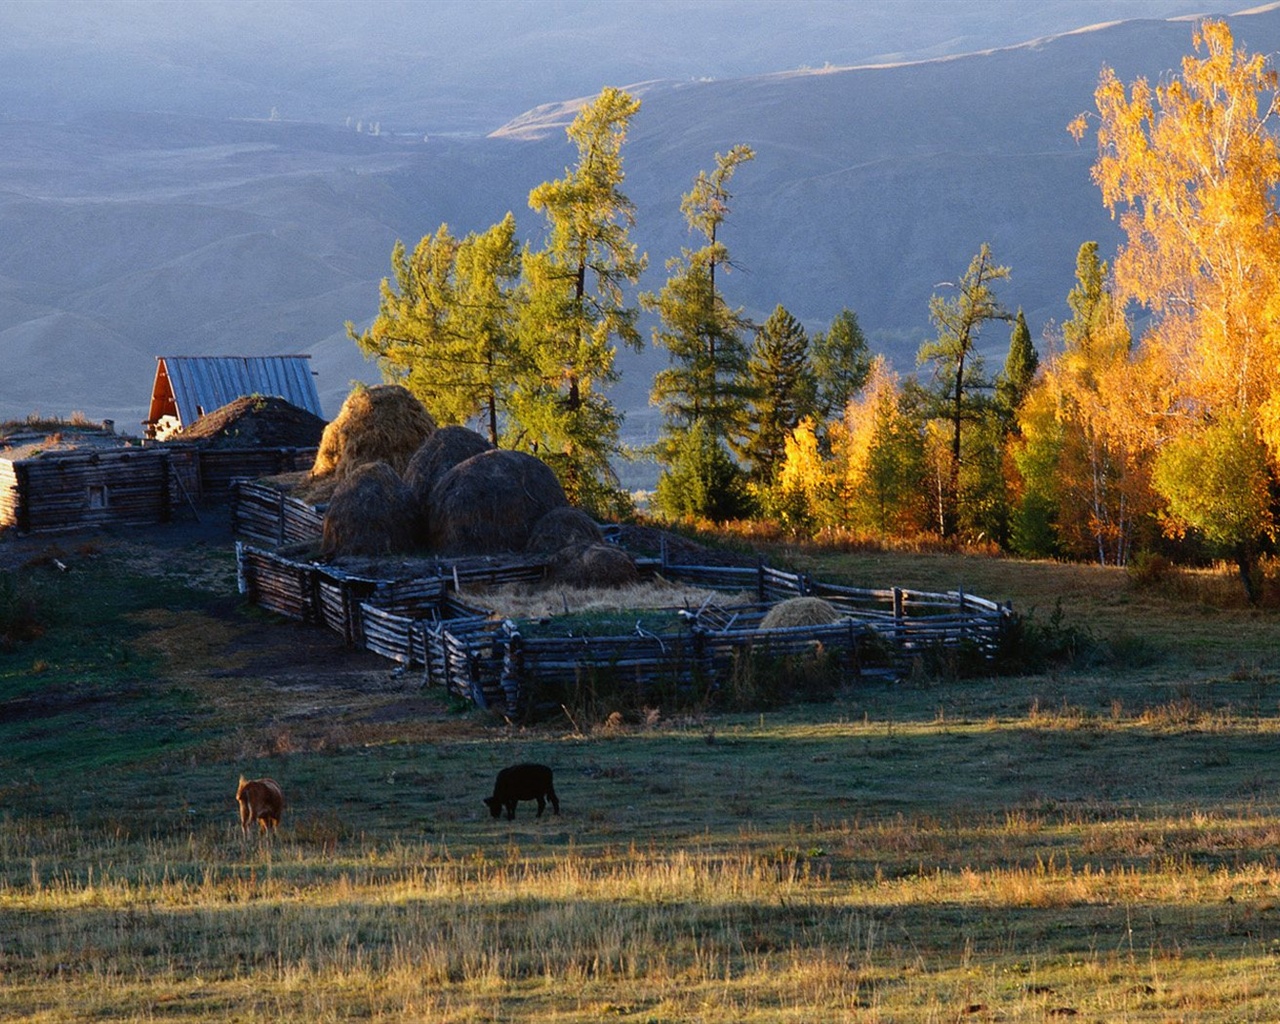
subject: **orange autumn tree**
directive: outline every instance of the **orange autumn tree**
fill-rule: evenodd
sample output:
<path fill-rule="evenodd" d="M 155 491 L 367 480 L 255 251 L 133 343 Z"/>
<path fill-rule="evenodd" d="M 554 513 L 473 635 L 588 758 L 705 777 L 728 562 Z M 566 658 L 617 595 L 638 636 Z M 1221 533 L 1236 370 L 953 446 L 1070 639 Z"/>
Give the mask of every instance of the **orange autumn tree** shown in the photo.
<path fill-rule="evenodd" d="M 1211 501 L 1199 500 L 1195 491 L 1222 485 L 1190 470 L 1185 453 L 1203 439 L 1225 458 L 1254 465 L 1262 449 L 1272 477 L 1280 450 L 1276 363 L 1276 314 L 1280 307 L 1280 224 L 1275 203 L 1280 174 L 1280 151 L 1269 129 L 1276 107 L 1277 78 L 1264 57 L 1238 50 L 1225 21 L 1205 21 L 1193 33 L 1194 56 L 1185 57 L 1179 75 L 1156 87 L 1139 78 L 1127 90 L 1111 69 L 1104 69 L 1096 93 L 1099 155 L 1092 174 L 1127 237 L 1114 264 L 1118 300 L 1141 302 L 1153 318 L 1135 361 L 1128 390 L 1131 443 L 1154 451 L 1153 481 L 1163 500 L 1169 533 L 1194 528 L 1232 552 L 1251 591 L 1259 541 L 1273 530 L 1269 509 L 1254 508 L 1259 500 L 1256 473 Z M 1082 114 L 1070 127 L 1078 140 L 1087 125 Z"/>

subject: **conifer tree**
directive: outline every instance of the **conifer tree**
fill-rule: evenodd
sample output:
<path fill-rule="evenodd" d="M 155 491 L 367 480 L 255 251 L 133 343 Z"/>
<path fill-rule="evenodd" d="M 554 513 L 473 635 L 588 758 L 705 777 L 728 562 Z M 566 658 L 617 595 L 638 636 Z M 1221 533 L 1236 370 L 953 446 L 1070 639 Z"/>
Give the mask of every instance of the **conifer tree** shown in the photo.
<path fill-rule="evenodd" d="M 812 338 L 811 347 L 816 396 L 816 413 L 819 419 L 826 420 L 841 416 L 847 404 L 866 384 L 871 372 L 872 357 L 855 313 L 845 307 L 833 320 L 827 331 L 818 333 Z"/>
<path fill-rule="evenodd" d="M 634 206 L 621 190 L 624 179 L 621 149 L 640 102 L 621 90 L 609 87 L 578 113 L 566 132 L 578 151 L 578 162 L 561 178 L 538 186 L 530 192 L 529 205 L 547 217 L 548 233 L 544 249 L 523 255 L 526 295 L 520 333 L 522 352 L 531 371 L 513 397 L 518 429 L 513 439 L 519 446 L 534 451 L 556 471 L 570 501 L 602 512 L 622 501 L 610 460 L 620 453 L 619 434 L 621 415 L 603 391 L 616 380 L 614 340 L 638 349 L 637 309 L 626 304 L 624 289 L 637 281 L 647 262 L 628 238 L 634 219 Z"/>
<path fill-rule="evenodd" d="M 785 452 L 786 438 L 812 409 L 814 401 L 814 379 L 809 357 L 807 333 L 797 319 L 779 304 L 758 331 L 748 364 L 748 377 L 752 396 L 739 453 L 749 465 L 751 478 L 758 484 L 766 486 L 770 484 Z"/>
<path fill-rule="evenodd" d="M 680 205 L 690 231 L 700 233 L 706 242 L 697 249 L 683 249 L 680 256 L 668 261 L 669 278 L 659 293 L 641 295 L 642 305 L 658 313 L 661 322 L 653 331 L 653 342 L 670 353 L 670 366 L 656 374 L 650 400 L 663 411 L 662 435 L 658 446 L 660 461 L 668 461 L 682 434 L 699 420 L 721 444 L 731 435 L 746 398 L 747 347 L 741 334 L 750 324 L 740 310 L 729 307 L 718 289 L 717 272 L 731 268 L 729 253 L 721 236 L 721 228 L 730 210 L 730 181 L 739 165 L 754 158 L 754 152 L 743 144 L 715 157 L 716 167 L 710 174 L 701 170 Z"/>
<path fill-rule="evenodd" d="M 1015 316 L 1010 338 L 1010 344 L 1004 368 L 997 378 L 995 389 L 997 409 L 1007 428 L 1016 428 L 1016 414 L 1031 387 L 1039 365 L 1039 356 L 1033 344 L 1023 310 L 1019 308 Z"/>
<path fill-rule="evenodd" d="M 992 284 L 1009 276 L 1009 268 L 995 264 L 988 243 L 983 243 L 956 287 L 956 294 L 951 297 L 935 295 L 930 299 L 930 315 L 937 329 L 936 339 L 921 346 L 917 356 L 918 363 L 933 365 L 935 416 L 947 422 L 949 440 L 946 454 L 938 453 L 941 458 L 938 507 L 939 529 L 943 536 L 953 536 L 958 530 L 961 498 L 962 437 L 965 423 L 977 420 L 983 391 L 991 386 L 976 346 L 983 326 L 992 320 L 1008 320 L 1010 316 L 996 298 Z"/>
<path fill-rule="evenodd" d="M 497 443 L 499 418 L 505 413 L 520 370 L 514 343 L 519 257 L 514 218 L 509 212 L 502 221 L 481 234 L 472 233 L 459 242 L 443 223 L 434 235 L 425 236 L 410 254 L 398 240 L 391 255 L 394 278 L 381 281 L 379 311 L 369 328 L 361 333 L 348 321 L 347 333 L 367 356 L 375 357 L 386 380 L 403 385 L 421 401 L 441 424 L 464 423 L 483 413 L 491 441 Z"/>
<path fill-rule="evenodd" d="M 744 475 L 723 444 L 703 421 L 696 420 L 676 438 L 670 462 L 658 481 L 654 495 L 654 507 L 660 514 L 670 519 L 704 519 L 719 522 L 742 517 L 749 504 Z"/>

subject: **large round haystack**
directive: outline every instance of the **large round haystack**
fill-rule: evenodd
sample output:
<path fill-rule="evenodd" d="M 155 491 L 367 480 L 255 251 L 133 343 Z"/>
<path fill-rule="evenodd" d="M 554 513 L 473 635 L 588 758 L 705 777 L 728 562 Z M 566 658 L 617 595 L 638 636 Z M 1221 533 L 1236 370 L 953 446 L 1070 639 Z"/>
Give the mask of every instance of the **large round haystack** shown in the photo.
<path fill-rule="evenodd" d="M 411 492 L 393 469 L 384 462 L 373 462 L 359 466 L 341 480 L 334 492 L 323 521 L 321 551 L 323 555 L 380 555 L 411 551 L 414 545 L 414 507 Z"/>
<path fill-rule="evenodd" d="M 768 611 L 761 622 L 761 628 L 776 628 L 832 624 L 843 617 L 833 605 L 823 599 L 812 597 L 798 597 L 779 602 Z"/>
<path fill-rule="evenodd" d="M 582 510 L 569 506 L 550 510 L 535 523 L 525 549 L 528 554 L 553 554 L 567 547 L 580 547 L 587 544 L 598 544 L 603 542 L 603 536 L 597 523 Z"/>
<path fill-rule="evenodd" d="M 479 433 L 461 426 L 446 426 L 437 429 L 421 444 L 410 460 L 403 477 L 420 504 L 425 505 L 433 486 L 445 472 L 475 455 L 493 449 L 493 445 Z"/>
<path fill-rule="evenodd" d="M 583 589 L 612 588 L 628 586 L 639 582 L 639 574 L 632 557 L 619 547 L 604 542 L 561 548 L 548 563 L 546 577 L 547 583 Z"/>
<path fill-rule="evenodd" d="M 550 510 L 568 504 L 563 491 L 552 470 L 535 457 L 521 452 L 493 449 L 471 457 L 445 472 L 432 488 L 427 504 L 430 547 L 443 552 L 481 554 L 524 550 L 535 523 Z"/>
<path fill-rule="evenodd" d="M 337 417 L 325 427 L 311 475 L 316 479 L 333 474 L 343 478 L 362 465 L 379 461 L 386 462 L 398 475 L 403 473 L 413 455 L 435 428 L 433 419 L 423 406 L 409 391 L 398 385 L 380 385 L 371 387 L 358 387 L 349 394 Z"/>

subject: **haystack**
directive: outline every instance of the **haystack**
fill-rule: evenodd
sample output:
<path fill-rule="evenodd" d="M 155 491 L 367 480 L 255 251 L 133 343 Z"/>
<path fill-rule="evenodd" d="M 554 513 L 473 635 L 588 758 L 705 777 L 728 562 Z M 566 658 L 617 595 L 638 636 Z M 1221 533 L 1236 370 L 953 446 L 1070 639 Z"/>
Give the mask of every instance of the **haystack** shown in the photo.
<path fill-rule="evenodd" d="M 471 457 L 444 473 L 432 489 L 427 502 L 427 516 L 430 528 L 429 543 L 434 550 L 458 554 L 483 554 L 524 550 L 535 523 L 550 510 L 568 505 L 563 491 L 552 470 L 535 457 L 521 452 L 494 449 Z"/>
<path fill-rule="evenodd" d="M 371 387 L 358 387 L 349 394 L 337 417 L 325 427 L 312 471 L 313 479 L 333 475 L 341 479 L 365 464 L 382 461 L 398 474 L 403 474 L 411 458 L 423 442 L 435 429 L 434 420 L 418 400 L 401 385 L 379 385 Z"/>
<path fill-rule="evenodd" d="M 639 581 L 639 573 L 631 556 L 617 546 L 603 543 L 594 543 L 563 548 L 552 557 L 547 566 L 546 581 L 552 584 L 583 589 L 615 588 L 633 585 Z"/>
<path fill-rule="evenodd" d="M 831 624 L 843 617 L 833 605 L 823 599 L 812 597 L 798 597 L 779 602 L 768 611 L 761 622 L 761 628 L 777 628 Z"/>
<path fill-rule="evenodd" d="M 603 543 L 603 536 L 599 527 L 591 517 L 577 508 L 566 506 L 550 510 L 535 523 L 525 550 L 528 554 L 553 554 L 567 547 Z"/>
<path fill-rule="evenodd" d="M 411 551 L 414 545 L 414 506 L 411 492 L 393 469 L 384 462 L 373 462 L 358 466 L 341 480 L 334 492 L 323 521 L 321 552 L 324 556 L 343 555 L 381 555 Z"/>
<path fill-rule="evenodd" d="M 479 433 L 460 426 L 446 426 L 437 429 L 421 444 L 410 460 L 403 477 L 419 503 L 425 506 L 433 486 L 445 472 L 475 455 L 493 449 L 493 445 Z"/>
<path fill-rule="evenodd" d="M 294 405 L 277 396 L 252 395 L 243 396 L 200 417 L 177 435 L 177 440 L 183 442 L 199 442 L 203 447 L 230 448 L 276 447 L 283 448 L 309 448 L 318 446 L 326 425 L 324 420 L 310 411 Z"/>

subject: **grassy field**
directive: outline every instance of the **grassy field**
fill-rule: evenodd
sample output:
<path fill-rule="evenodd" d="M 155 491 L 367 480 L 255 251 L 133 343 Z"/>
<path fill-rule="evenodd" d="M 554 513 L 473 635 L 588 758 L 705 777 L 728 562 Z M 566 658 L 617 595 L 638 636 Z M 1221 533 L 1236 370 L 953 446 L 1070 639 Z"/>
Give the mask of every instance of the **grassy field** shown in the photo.
<path fill-rule="evenodd" d="M 9 582 L 8 604 L 38 609 L 43 634 L 0 651 L 0 1019 L 23 1021 L 869 1021 L 1277 1021 L 1280 999 L 1269 980 L 1280 956 L 1280 674 L 1280 615 L 1232 606 L 1230 575 L 1202 572 L 1156 590 L 1137 590 L 1120 570 L 959 556 L 771 552 L 771 557 L 846 584 L 970 590 L 1028 611 L 1040 640 L 1074 656 L 1030 674 L 956 680 L 920 673 L 897 684 L 848 688 L 836 701 L 749 712 L 649 709 L 602 722 L 561 720 L 520 728 L 454 703 L 378 658 L 344 650 L 333 636 L 246 608 L 236 595 L 230 544 L 158 549 L 114 537 L 33 557 Z M 493 821 L 482 802 L 499 767 L 527 758 L 553 765 L 563 813 Z M 275 840 L 241 840 L 233 796 L 239 774 L 278 778 L 289 802 Z"/>

